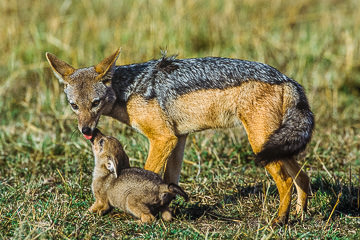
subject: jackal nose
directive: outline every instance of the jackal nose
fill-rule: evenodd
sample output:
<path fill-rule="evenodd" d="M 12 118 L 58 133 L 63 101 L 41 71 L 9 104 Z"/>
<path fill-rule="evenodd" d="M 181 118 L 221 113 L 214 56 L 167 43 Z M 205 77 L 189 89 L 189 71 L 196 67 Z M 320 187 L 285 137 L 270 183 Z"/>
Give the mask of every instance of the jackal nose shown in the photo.
<path fill-rule="evenodd" d="M 82 129 L 82 133 L 85 135 L 91 135 L 91 129 L 88 127 L 83 127 Z"/>

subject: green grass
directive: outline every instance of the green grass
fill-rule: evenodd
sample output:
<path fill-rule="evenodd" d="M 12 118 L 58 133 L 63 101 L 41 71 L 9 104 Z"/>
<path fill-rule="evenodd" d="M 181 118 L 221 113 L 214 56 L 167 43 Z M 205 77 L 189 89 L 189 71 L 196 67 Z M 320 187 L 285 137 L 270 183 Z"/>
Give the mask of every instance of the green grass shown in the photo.
<path fill-rule="evenodd" d="M 360 62 L 360 2 L 355 0 L 341 1 L 336 0 L 272 1 L 261 0 L 225 1 L 212 0 L 188 1 L 33 1 L 0 1 L 0 53 L 0 239 L 98 238 L 193 239 L 219 238 L 260 239 L 276 238 L 303 239 L 358 239 L 360 235 Z M 171 54 L 178 54 L 179 58 L 216 56 L 240 58 L 264 62 L 277 68 L 304 85 L 316 119 L 316 130 L 302 163 L 311 180 L 313 195 L 309 203 L 309 210 L 303 222 L 298 221 L 292 213 L 289 225 L 279 228 L 272 228 L 268 224 L 275 215 L 279 204 L 277 191 L 272 179 L 262 168 L 255 166 L 252 153 L 243 129 L 208 131 L 189 135 L 180 183 L 192 198 L 186 203 L 179 199 L 173 202 L 177 218 L 169 224 L 158 220 L 150 225 L 140 225 L 131 217 L 116 210 L 103 218 L 86 212 L 94 200 L 90 189 L 93 160 L 89 145 L 78 133 L 76 119 L 66 102 L 62 87 L 51 73 L 45 58 L 46 50 L 77 66 L 93 65 L 119 47 L 123 49 L 117 64 L 139 62 L 160 57 L 160 50 L 165 49 Z M 125 146 L 133 166 L 143 166 L 147 155 L 148 142 L 146 138 L 116 121 L 103 116 L 99 126 L 119 139 Z"/>

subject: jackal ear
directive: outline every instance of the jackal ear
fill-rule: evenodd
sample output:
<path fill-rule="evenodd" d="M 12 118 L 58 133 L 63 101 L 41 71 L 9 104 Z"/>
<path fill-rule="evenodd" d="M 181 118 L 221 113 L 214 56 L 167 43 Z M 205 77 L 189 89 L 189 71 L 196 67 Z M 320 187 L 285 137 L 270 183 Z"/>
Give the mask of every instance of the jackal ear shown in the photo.
<path fill-rule="evenodd" d="M 46 57 L 55 75 L 59 80 L 62 83 L 68 83 L 65 79 L 65 77 L 71 75 L 76 70 L 72 66 L 65 62 L 59 59 L 54 55 L 50 53 L 46 52 Z"/>
<path fill-rule="evenodd" d="M 117 178 L 119 174 L 118 166 L 116 165 L 118 165 L 116 161 L 113 161 L 115 160 L 111 157 L 109 157 L 108 162 L 106 165 L 107 169 L 111 172 L 113 172 L 115 176 L 115 178 Z"/>
<path fill-rule="evenodd" d="M 97 80 L 102 81 L 106 84 L 110 81 L 109 79 L 104 76 L 108 74 L 108 73 L 112 73 L 113 68 L 115 65 L 116 61 L 119 56 L 121 50 L 119 49 L 117 49 L 115 53 L 114 53 L 110 56 L 104 59 L 98 64 L 94 67 L 96 72 L 100 75 L 98 77 L 97 75 Z"/>

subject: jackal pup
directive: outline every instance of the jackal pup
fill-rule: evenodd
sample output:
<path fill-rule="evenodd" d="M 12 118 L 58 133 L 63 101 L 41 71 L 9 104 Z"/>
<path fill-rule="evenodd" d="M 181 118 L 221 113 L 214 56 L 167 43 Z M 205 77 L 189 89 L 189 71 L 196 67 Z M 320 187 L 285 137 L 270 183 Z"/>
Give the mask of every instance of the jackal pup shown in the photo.
<path fill-rule="evenodd" d="M 160 211 L 162 212 L 162 218 L 167 221 L 172 220 L 172 214 L 168 207 L 172 198 L 172 194 L 178 194 L 184 197 L 187 202 L 188 195 L 176 184 L 165 184 L 159 175 L 153 172 L 138 168 L 130 168 L 128 157 L 124 151 L 121 144 L 116 138 L 109 136 L 104 136 L 97 128 L 94 135 L 91 140 L 92 144 L 92 148 L 95 158 L 95 166 L 93 174 L 92 190 L 96 200 L 89 210 L 91 212 L 96 212 L 100 215 L 103 215 L 110 211 L 112 207 L 117 207 L 134 216 L 141 219 L 141 222 L 147 223 L 154 220 L 154 215 Z"/>

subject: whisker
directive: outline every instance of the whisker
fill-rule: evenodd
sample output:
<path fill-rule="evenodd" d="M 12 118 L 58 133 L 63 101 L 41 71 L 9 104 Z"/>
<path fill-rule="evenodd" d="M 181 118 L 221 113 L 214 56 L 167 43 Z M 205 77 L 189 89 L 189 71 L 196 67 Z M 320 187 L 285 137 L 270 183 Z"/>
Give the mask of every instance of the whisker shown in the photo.
<path fill-rule="evenodd" d="M 76 136 L 80 136 L 80 135 L 79 131 L 75 128 L 72 132 L 70 138 L 70 140 L 73 140 L 73 137 Z"/>

